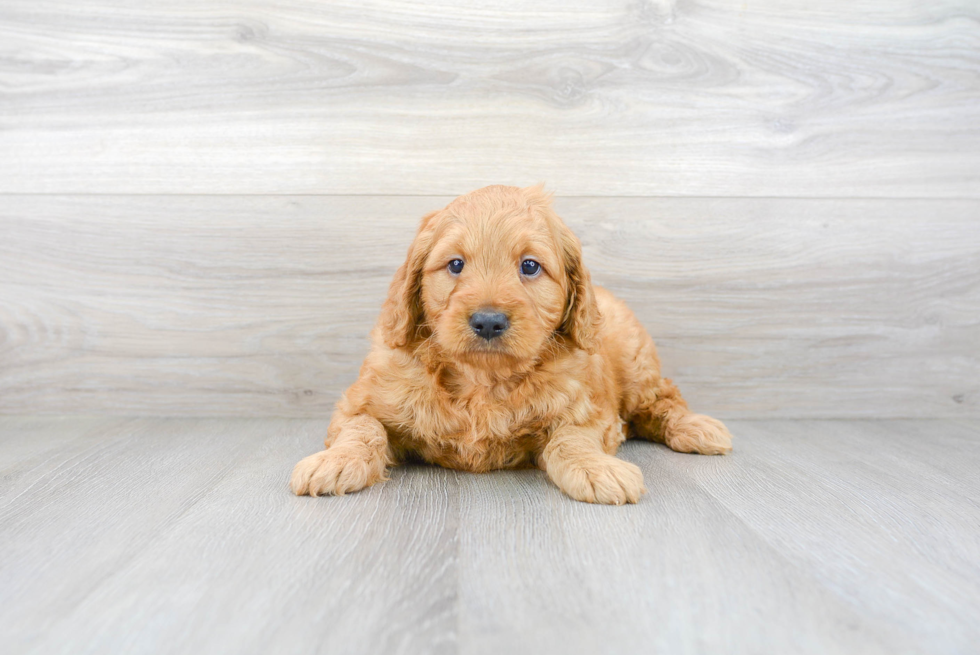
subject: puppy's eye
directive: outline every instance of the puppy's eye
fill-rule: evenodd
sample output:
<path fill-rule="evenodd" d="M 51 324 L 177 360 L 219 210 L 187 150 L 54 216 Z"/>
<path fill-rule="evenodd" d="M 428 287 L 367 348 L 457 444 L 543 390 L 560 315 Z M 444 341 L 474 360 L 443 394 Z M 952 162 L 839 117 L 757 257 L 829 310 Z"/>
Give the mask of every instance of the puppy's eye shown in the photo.
<path fill-rule="evenodd" d="M 463 260 L 459 259 L 455 259 L 450 261 L 447 267 L 449 272 L 454 275 L 460 274 L 463 269 L 464 265 Z"/>
<path fill-rule="evenodd" d="M 538 262 L 530 259 L 525 259 L 521 264 L 521 273 L 526 276 L 532 277 L 538 274 L 540 270 L 540 266 Z"/>

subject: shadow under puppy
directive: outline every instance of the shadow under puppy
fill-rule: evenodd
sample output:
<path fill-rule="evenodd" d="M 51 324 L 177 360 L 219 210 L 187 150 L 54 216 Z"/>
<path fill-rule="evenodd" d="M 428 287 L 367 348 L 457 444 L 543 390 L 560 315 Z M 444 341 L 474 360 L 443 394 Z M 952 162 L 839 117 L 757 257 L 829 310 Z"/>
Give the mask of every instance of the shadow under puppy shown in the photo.
<path fill-rule="evenodd" d="M 629 435 L 660 442 L 677 451 L 721 455 L 731 450 L 731 435 L 720 421 L 690 411 L 675 384 L 660 376 L 660 364 L 653 341 L 625 304 L 590 281 L 578 240 L 553 211 L 550 196 L 540 187 L 490 186 L 459 197 L 443 209 L 424 216 L 405 262 L 395 274 L 358 379 L 340 399 L 328 430 L 325 450 L 299 461 L 291 475 L 291 490 L 298 495 L 345 494 L 384 480 L 387 468 L 411 456 L 454 469 L 479 472 L 502 468 L 539 467 L 569 496 L 582 501 L 613 504 L 636 503 L 645 490 L 640 468 L 613 456 Z"/>

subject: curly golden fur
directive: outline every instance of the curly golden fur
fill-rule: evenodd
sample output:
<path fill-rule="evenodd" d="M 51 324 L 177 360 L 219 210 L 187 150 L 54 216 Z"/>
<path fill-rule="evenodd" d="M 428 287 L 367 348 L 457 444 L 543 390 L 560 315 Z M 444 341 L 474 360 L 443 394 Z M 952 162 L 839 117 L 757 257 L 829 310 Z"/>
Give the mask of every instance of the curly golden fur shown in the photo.
<path fill-rule="evenodd" d="M 477 472 L 503 468 L 540 467 L 568 496 L 581 501 L 613 504 L 636 503 L 645 490 L 640 468 L 613 456 L 628 435 L 661 442 L 676 451 L 721 455 L 731 450 L 731 435 L 720 421 L 690 411 L 675 384 L 661 376 L 655 344 L 625 304 L 603 289 L 592 285 L 576 238 L 552 209 L 550 196 L 540 187 L 525 188 L 490 186 L 459 197 L 443 209 L 424 216 L 406 260 L 395 275 L 358 379 L 339 401 L 325 439 L 326 449 L 297 463 L 290 484 L 296 495 L 345 494 L 384 480 L 388 467 L 412 457 L 455 469 Z M 481 336 L 470 322 L 474 314 L 491 311 L 506 317 L 507 326 L 498 337 Z"/>

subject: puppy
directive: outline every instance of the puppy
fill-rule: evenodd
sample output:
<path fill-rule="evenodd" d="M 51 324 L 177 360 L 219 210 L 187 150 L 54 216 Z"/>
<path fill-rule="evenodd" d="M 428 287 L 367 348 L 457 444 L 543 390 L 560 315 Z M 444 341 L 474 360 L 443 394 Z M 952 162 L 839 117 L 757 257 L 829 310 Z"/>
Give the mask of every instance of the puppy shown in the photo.
<path fill-rule="evenodd" d="M 325 438 L 326 449 L 297 463 L 291 478 L 291 490 L 298 495 L 346 494 L 386 479 L 386 468 L 411 458 L 473 473 L 505 468 L 540 467 L 563 492 L 576 500 L 609 504 L 636 503 L 645 489 L 640 468 L 613 456 L 629 435 L 663 443 L 677 452 L 724 454 L 731 450 L 731 436 L 722 422 L 690 411 L 675 384 L 660 375 L 660 364 L 653 341 L 626 305 L 604 289 L 591 285 L 578 240 L 553 211 L 550 196 L 540 187 L 525 188 L 490 186 L 459 197 L 443 209 L 424 216 L 404 264 L 396 272 L 358 379 L 340 399 Z"/>

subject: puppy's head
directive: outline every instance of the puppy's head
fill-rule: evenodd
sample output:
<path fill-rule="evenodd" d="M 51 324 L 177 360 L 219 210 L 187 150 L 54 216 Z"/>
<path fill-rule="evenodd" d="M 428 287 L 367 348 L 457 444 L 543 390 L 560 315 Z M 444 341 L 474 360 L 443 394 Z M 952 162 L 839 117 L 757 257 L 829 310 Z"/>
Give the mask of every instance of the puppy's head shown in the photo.
<path fill-rule="evenodd" d="M 424 217 L 406 260 L 393 279 L 380 323 L 384 340 L 392 348 L 409 346 L 431 338 L 448 357 L 471 365 L 491 367 L 534 360 L 554 341 L 565 346 L 595 352 L 598 314 L 588 272 L 582 264 L 580 242 L 552 210 L 550 196 L 540 187 L 525 188 L 490 186 L 460 197 L 441 210 Z"/>

